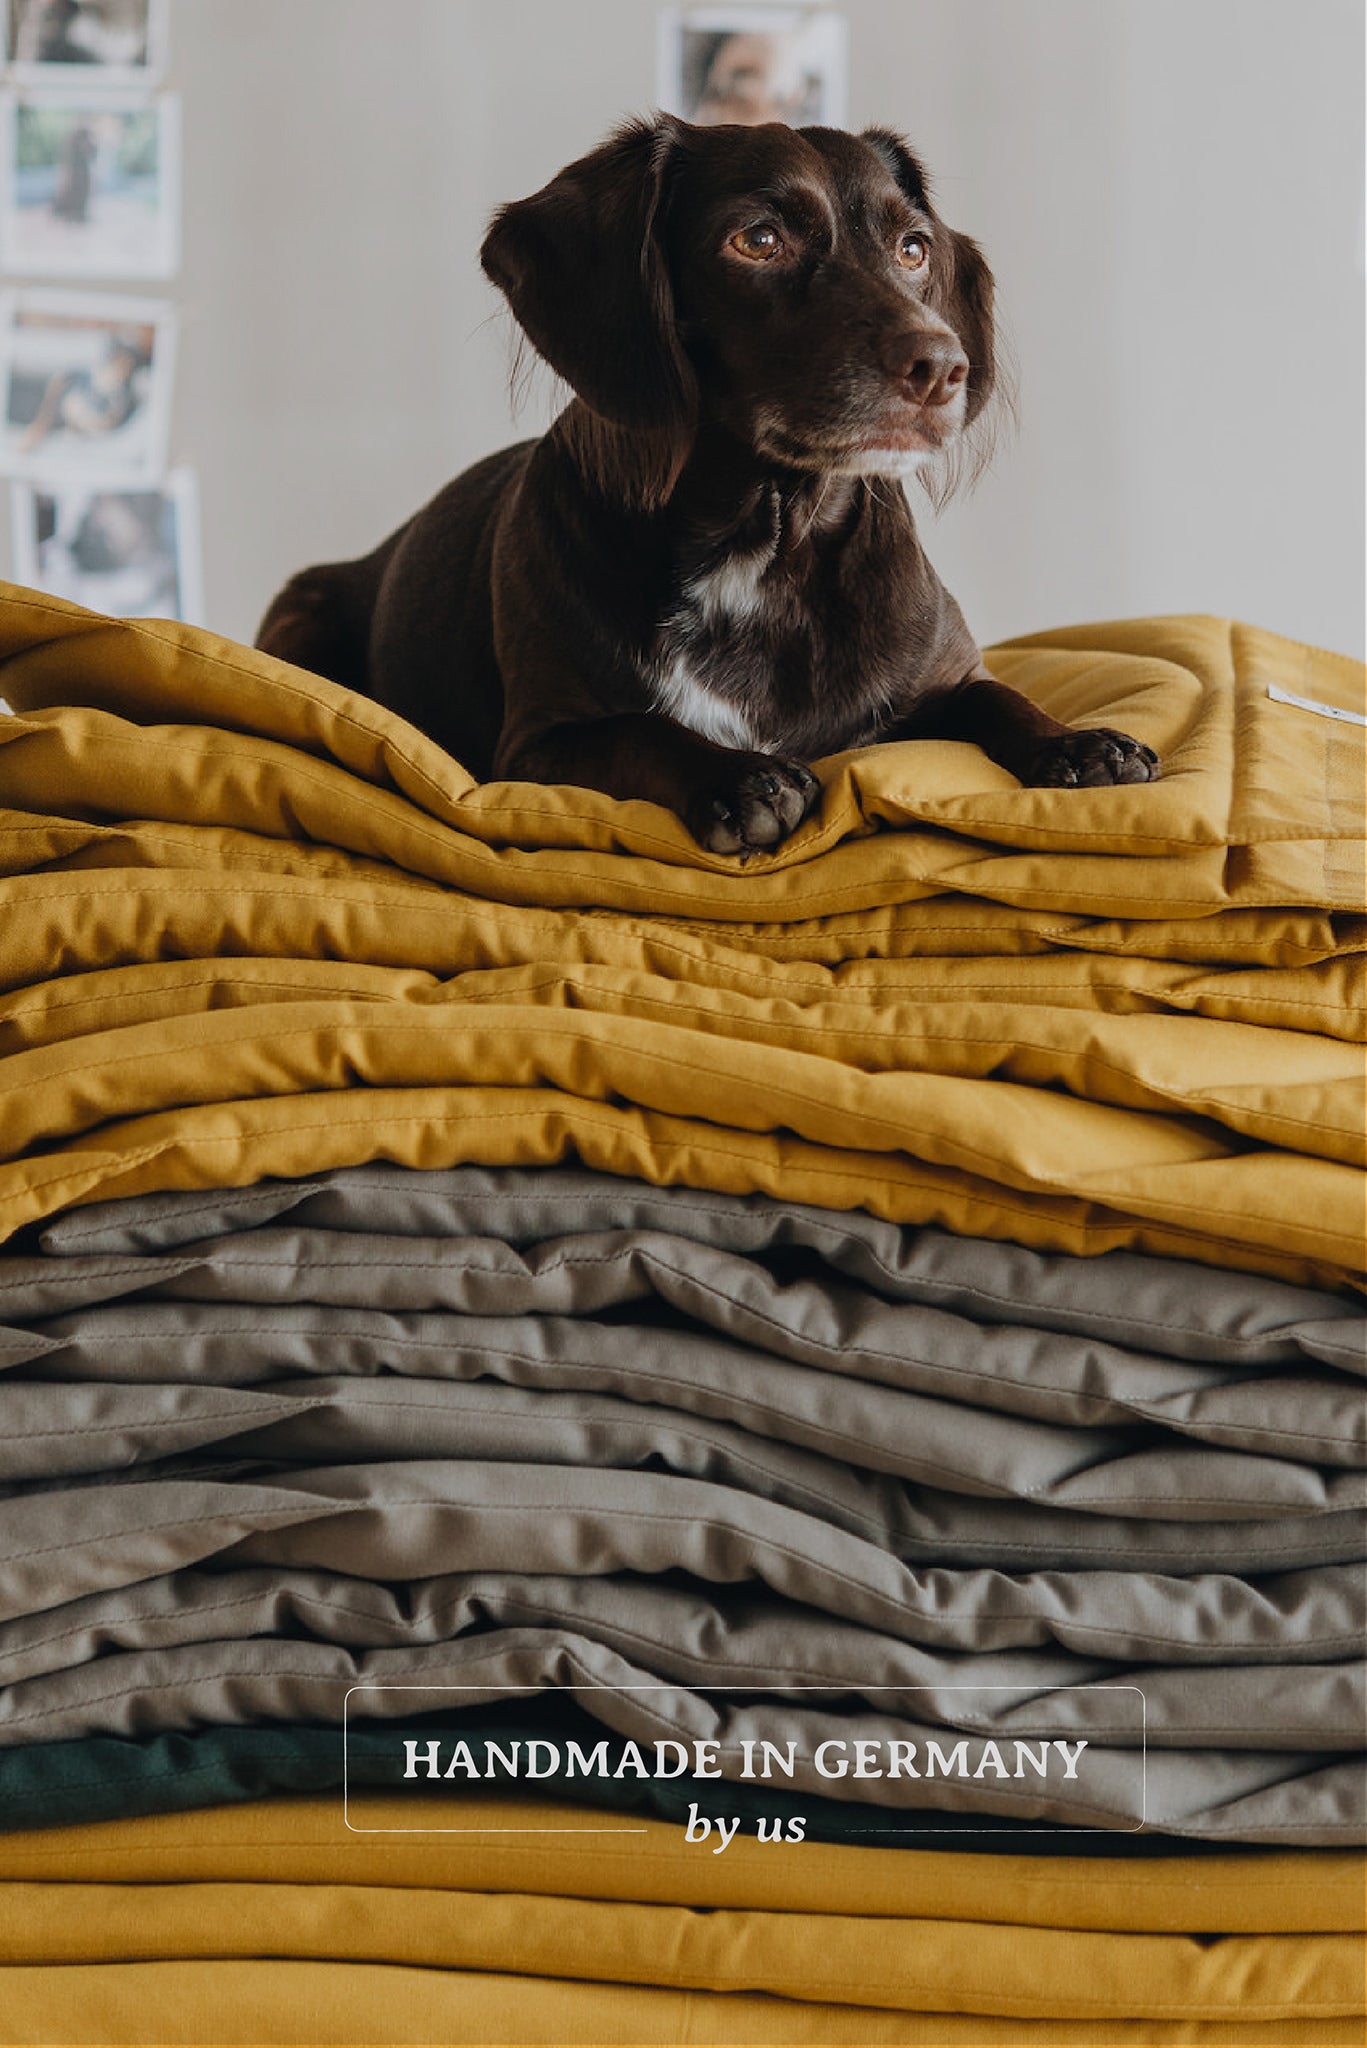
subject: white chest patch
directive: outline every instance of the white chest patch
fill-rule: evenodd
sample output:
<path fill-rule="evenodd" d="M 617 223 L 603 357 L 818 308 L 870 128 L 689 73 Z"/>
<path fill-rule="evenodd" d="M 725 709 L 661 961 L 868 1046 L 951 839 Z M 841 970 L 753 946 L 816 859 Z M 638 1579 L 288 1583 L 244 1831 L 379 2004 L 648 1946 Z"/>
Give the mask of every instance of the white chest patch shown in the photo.
<path fill-rule="evenodd" d="M 694 579 L 684 589 L 684 605 L 700 613 L 710 626 L 748 619 L 761 608 L 760 584 L 771 563 L 772 553 L 767 549 L 757 554 L 730 556 L 714 569 Z"/>
<path fill-rule="evenodd" d="M 724 636 L 756 616 L 764 608 L 763 579 L 773 565 L 778 541 L 777 522 L 773 533 L 765 536 L 760 545 L 743 552 L 727 551 L 713 568 L 694 575 L 683 586 L 676 609 L 661 631 L 661 660 L 655 691 L 657 707 L 668 716 L 716 744 L 751 750 L 758 745 L 756 732 L 740 707 L 702 682 L 689 661 L 688 647 L 690 632 Z"/>
<path fill-rule="evenodd" d="M 655 692 L 658 710 L 678 723 L 717 744 L 748 750 L 754 747 L 754 737 L 747 721 L 737 706 L 710 690 L 693 675 L 683 654 L 677 654 L 658 680 Z"/>

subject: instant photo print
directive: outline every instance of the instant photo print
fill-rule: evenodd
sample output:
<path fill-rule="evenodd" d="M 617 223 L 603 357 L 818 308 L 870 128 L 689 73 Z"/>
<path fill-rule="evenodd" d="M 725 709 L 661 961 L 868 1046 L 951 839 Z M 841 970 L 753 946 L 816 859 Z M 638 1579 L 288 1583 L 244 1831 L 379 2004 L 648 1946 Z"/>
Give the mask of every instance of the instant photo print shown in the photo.
<path fill-rule="evenodd" d="M 119 488 L 69 482 L 15 482 L 11 487 L 12 540 L 16 580 L 90 609 L 123 618 L 157 617 L 195 621 L 201 616 L 198 502 L 193 473 L 181 468 L 156 486 Z"/>
<path fill-rule="evenodd" d="M 173 94 L 161 94 L 150 100 L 115 92 L 102 95 L 8 91 L 0 95 L 0 265 L 7 274 L 33 277 L 163 279 L 175 273 L 179 248 L 179 103 Z"/>
<path fill-rule="evenodd" d="M 146 86 L 159 80 L 165 67 L 170 0 L 6 0 L 6 56 L 11 79 L 26 86 L 79 84 L 82 91 L 110 86 Z"/>
<path fill-rule="evenodd" d="M 166 470 L 174 372 L 175 316 L 172 303 L 102 294 L 33 290 L 0 294 L 0 475 L 150 481 Z"/>
<path fill-rule="evenodd" d="M 780 122 L 842 126 L 848 117 L 848 28 L 845 16 L 835 9 L 774 6 L 701 6 L 664 9 L 658 18 L 656 98 L 661 107 L 697 124 Z"/>

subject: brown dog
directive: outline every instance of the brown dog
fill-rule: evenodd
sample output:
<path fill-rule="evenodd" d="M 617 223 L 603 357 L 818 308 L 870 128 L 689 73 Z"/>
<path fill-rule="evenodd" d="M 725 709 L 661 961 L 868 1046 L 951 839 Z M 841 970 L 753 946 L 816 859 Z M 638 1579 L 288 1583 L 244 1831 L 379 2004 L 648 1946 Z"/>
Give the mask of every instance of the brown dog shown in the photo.
<path fill-rule="evenodd" d="M 1155 778 L 1156 756 L 1123 733 L 1066 728 L 988 674 L 959 611 L 924 557 L 900 481 L 959 444 L 993 389 L 992 278 L 976 246 L 936 217 L 917 161 L 892 134 L 769 125 L 698 127 L 663 118 L 627 126 L 536 194 L 496 215 L 481 256 L 533 345 L 576 394 L 546 435 L 478 462 L 367 558 L 304 570 L 276 597 L 261 626 L 259 646 L 377 698 L 418 725 L 478 775 L 574 784 L 669 806 L 714 853 L 774 848 L 809 814 L 820 794 L 808 760 L 872 741 L 923 736 L 972 740 L 1025 783 L 1093 785 Z"/>

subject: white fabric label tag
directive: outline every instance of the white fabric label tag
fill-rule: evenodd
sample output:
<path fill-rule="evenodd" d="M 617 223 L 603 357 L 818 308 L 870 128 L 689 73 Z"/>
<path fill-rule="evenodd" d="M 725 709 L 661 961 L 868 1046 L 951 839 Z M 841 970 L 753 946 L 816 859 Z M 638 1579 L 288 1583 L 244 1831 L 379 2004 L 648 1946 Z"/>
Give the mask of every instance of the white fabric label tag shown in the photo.
<path fill-rule="evenodd" d="M 1272 699 L 1328 718 L 1367 727 L 1367 715 L 1300 696 L 1285 690 L 1275 684 L 1269 684 L 1268 695 Z"/>

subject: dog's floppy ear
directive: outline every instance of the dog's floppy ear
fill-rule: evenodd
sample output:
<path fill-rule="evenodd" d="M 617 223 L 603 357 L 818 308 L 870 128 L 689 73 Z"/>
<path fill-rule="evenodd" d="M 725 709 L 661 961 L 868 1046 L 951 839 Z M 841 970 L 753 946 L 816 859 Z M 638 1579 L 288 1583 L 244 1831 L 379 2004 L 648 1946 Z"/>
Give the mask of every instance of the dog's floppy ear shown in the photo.
<path fill-rule="evenodd" d="M 994 318 L 994 279 L 976 243 L 940 220 L 932 205 L 924 170 L 905 142 L 889 131 L 872 127 L 861 138 L 876 150 L 912 204 L 929 215 L 939 231 L 933 239 L 928 302 L 956 333 L 970 361 L 965 425 L 970 424 L 981 412 L 993 390 L 997 378 Z"/>
<path fill-rule="evenodd" d="M 696 381 L 678 338 L 672 285 L 660 231 L 669 178 L 680 152 L 680 124 L 663 115 L 651 122 L 630 121 L 597 149 L 569 166 L 532 197 L 504 206 L 495 216 L 480 253 L 485 273 L 505 294 L 515 317 L 539 353 L 596 415 L 616 426 L 676 438 L 690 432 L 696 415 Z"/>

